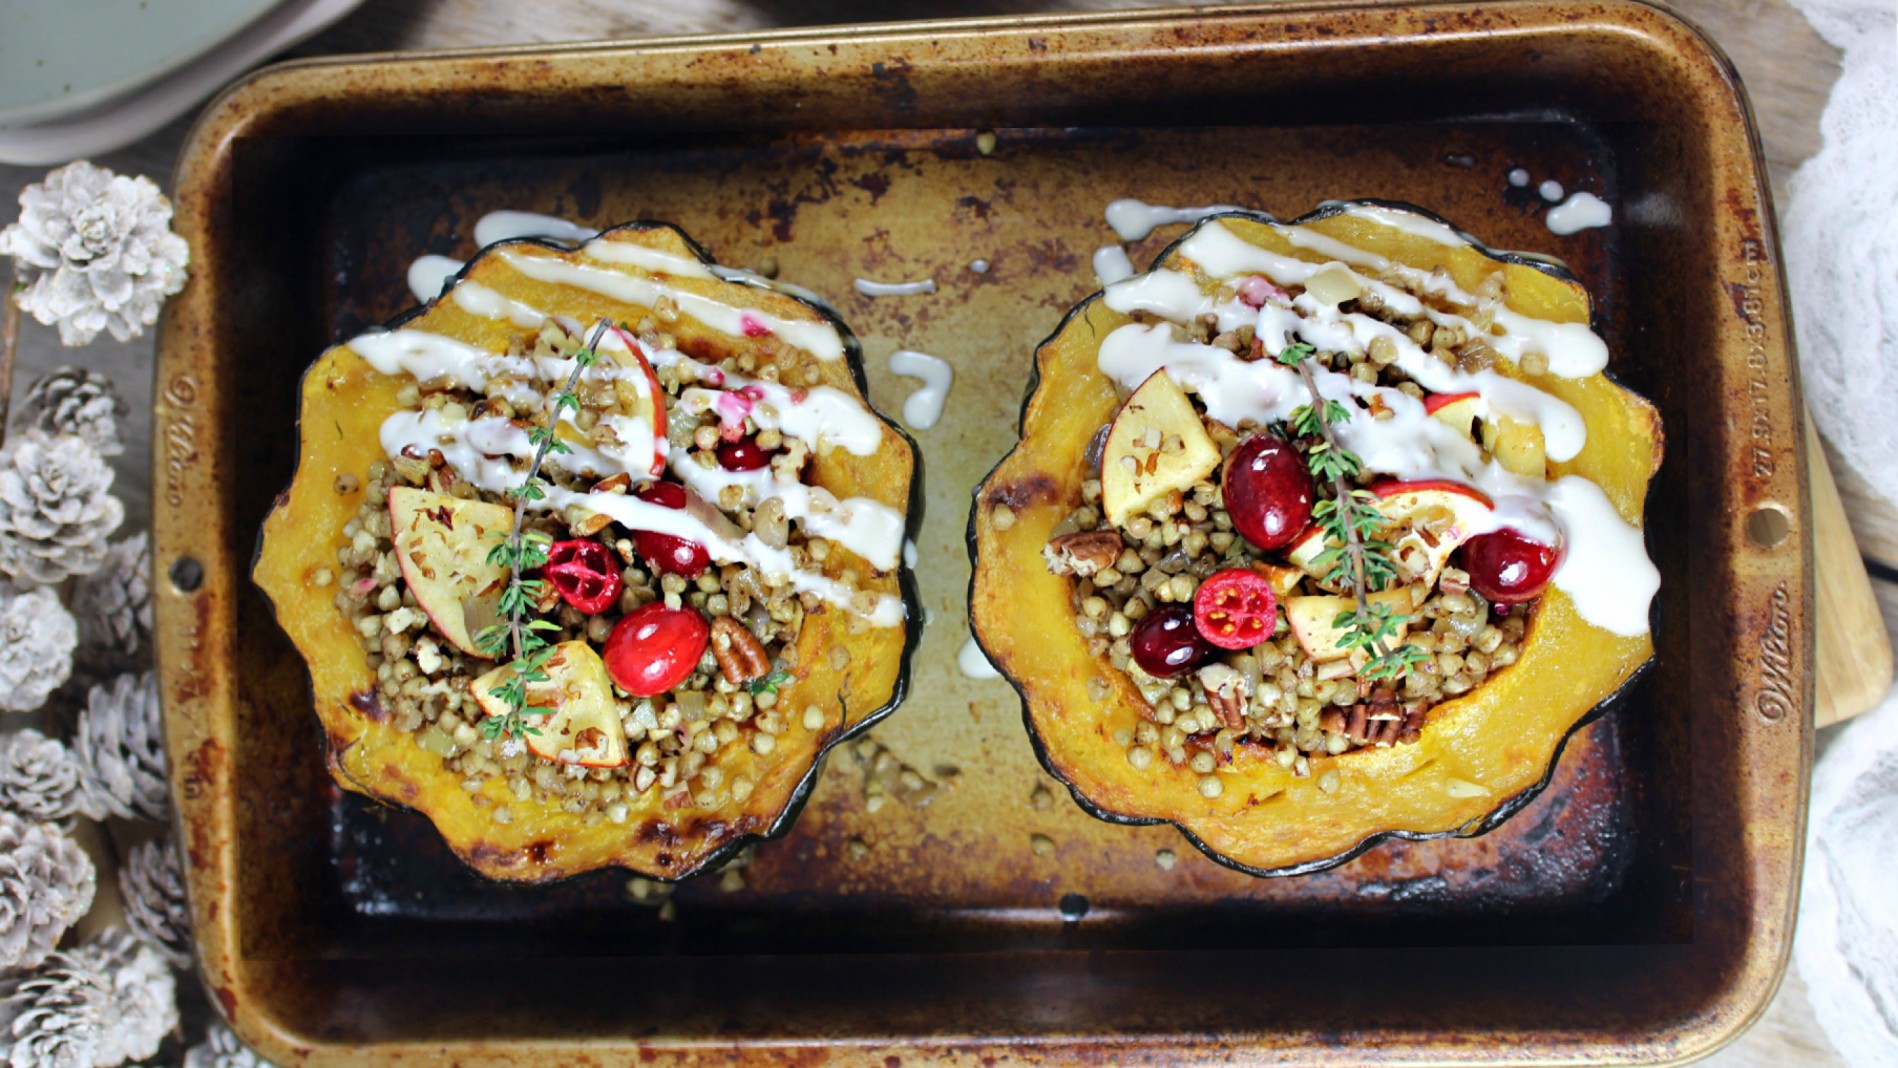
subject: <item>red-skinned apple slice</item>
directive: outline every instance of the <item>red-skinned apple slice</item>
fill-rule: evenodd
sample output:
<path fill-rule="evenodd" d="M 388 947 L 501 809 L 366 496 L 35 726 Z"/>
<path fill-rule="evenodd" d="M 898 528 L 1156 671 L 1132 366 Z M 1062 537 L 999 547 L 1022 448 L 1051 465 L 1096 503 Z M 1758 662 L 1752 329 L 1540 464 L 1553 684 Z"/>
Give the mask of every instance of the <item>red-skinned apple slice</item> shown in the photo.
<path fill-rule="evenodd" d="M 1385 480 L 1368 487 L 1377 498 L 1377 506 L 1394 528 L 1389 534 L 1403 579 L 1433 584 L 1453 551 L 1467 539 L 1486 529 L 1493 506 L 1488 497 L 1473 487 L 1448 480 Z M 1327 544 L 1322 529 L 1315 524 L 1288 551 L 1288 561 L 1316 579 L 1322 575 L 1314 563 Z"/>
<path fill-rule="evenodd" d="M 1101 454 L 1102 506 L 1109 521 L 1119 527 L 1153 501 L 1175 489 L 1184 491 L 1211 473 L 1221 461 L 1221 451 L 1207 433 L 1191 401 L 1163 369 L 1149 376 L 1122 406 L 1109 431 Z"/>
<path fill-rule="evenodd" d="M 1428 395 L 1424 401 L 1426 412 L 1474 441 L 1473 429 L 1481 419 L 1483 406 L 1480 394 L 1473 392 L 1436 394 Z"/>
<path fill-rule="evenodd" d="M 416 603 L 442 635 L 463 653 L 487 659 L 473 639 L 468 619 L 494 615 L 481 606 L 497 599 L 507 573 L 487 559 L 499 536 L 505 535 L 512 526 L 512 511 L 504 505 L 458 498 L 413 487 L 399 486 L 390 489 L 389 502 L 392 540 L 399 567 Z"/>
<path fill-rule="evenodd" d="M 637 339 L 615 325 L 611 330 L 625 346 L 625 353 L 609 350 L 601 353 L 635 374 L 621 374 L 614 382 L 620 415 L 646 421 L 654 436 L 653 458 L 650 473 L 656 477 L 666 471 L 667 449 L 667 424 L 663 390 Z"/>
<path fill-rule="evenodd" d="M 549 679 L 528 687 L 525 723 L 537 733 L 526 733 L 523 740 L 530 751 L 546 760 L 595 768 L 621 767 L 627 763 L 626 742 L 609 676 L 601 658 L 585 641 L 575 640 L 558 644 L 544 666 Z M 474 680 L 469 687 L 478 705 L 488 716 L 505 715 L 510 709 L 497 693 L 511 668 L 499 667 Z"/>
<path fill-rule="evenodd" d="M 1474 487 L 1447 480 L 1389 481 L 1374 483 L 1369 490 L 1378 497 L 1377 507 L 1392 523 L 1391 543 L 1400 573 L 1405 580 L 1434 584 L 1452 552 L 1466 540 L 1487 528 L 1493 505 L 1489 498 Z"/>
<path fill-rule="evenodd" d="M 1427 395 L 1424 399 L 1425 410 L 1427 414 L 1435 415 L 1441 410 L 1449 406 L 1473 400 L 1480 396 L 1476 391 L 1452 393 L 1434 393 Z"/>

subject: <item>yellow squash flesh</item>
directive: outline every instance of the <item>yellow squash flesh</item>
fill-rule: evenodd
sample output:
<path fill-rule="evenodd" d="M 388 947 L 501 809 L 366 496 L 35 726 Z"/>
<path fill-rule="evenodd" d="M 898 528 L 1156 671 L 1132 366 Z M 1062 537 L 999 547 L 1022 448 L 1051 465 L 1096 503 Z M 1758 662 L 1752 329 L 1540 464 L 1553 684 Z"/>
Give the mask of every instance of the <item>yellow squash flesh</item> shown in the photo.
<path fill-rule="evenodd" d="M 757 755 L 740 739 L 715 755 L 727 782 L 742 774 L 757 784 L 748 799 L 707 810 L 693 804 L 667 809 L 658 788 L 625 797 L 630 807 L 625 823 L 566 813 L 559 798 L 516 799 L 503 778 L 490 778 L 473 794 L 409 733 L 395 727 L 376 699 L 377 680 L 357 633 L 333 604 L 335 584 L 318 584 L 318 574 L 335 574 L 344 525 L 357 514 L 365 490 L 337 493 L 338 476 L 354 475 L 357 488 L 368 484 L 368 465 L 383 458 L 378 428 L 398 407 L 397 390 L 410 379 L 381 374 L 345 345 L 326 351 L 302 380 L 299 466 L 265 522 L 252 577 L 275 604 L 278 621 L 309 665 L 316 711 L 326 731 L 331 774 L 346 788 L 422 812 L 465 863 L 490 878 L 537 883 L 613 865 L 659 879 L 682 879 L 751 838 L 781 832 L 807 794 L 823 751 L 887 713 L 902 698 L 914 624 L 851 633 L 849 615 L 836 609 L 808 612 L 795 648 L 796 665 L 777 693 L 789 726 L 769 755 Z M 913 445 L 886 421 L 879 448 L 865 457 L 838 448 L 815 456 L 806 479 L 840 497 L 869 497 L 909 514 L 914 462 Z M 463 276 L 529 307 L 589 324 L 603 317 L 635 325 L 654 314 L 651 308 L 525 277 L 489 251 L 472 262 Z M 771 338 L 732 337 L 684 316 L 665 326 L 683 352 L 708 360 L 749 350 L 764 365 L 803 366 L 820 382 L 861 398 L 854 354 L 824 362 Z M 469 313 L 445 296 L 403 324 L 500 352 L 523 327 Z M 793 321 L 832 323 L 813 306 L 784 294 L 716 279 L 668 278 L 667 285 Z M 854 571 L 861 588 L 903 597 L 916 617 L 907 573 L 883 572 L 838 546 L 823 564 L 831 577 Z M 636 224 L 606 232 L 602 237 L 710 263 L 699 248 L 669 226 Z M 516 254 L 577 260 L 580 254 L 526 240 L 499 245 Z M 813 704 L 824 712 L 825 725 L 815 732 L 802 727 L 802 711 Z M 592 266 L 640 275 L 635 267 L 590 261 Z M 505 805 L 512 821 L 498 822 L 493 813 Z"/>
<path fill-rule="evenodd" d="M 1119 741 L 1141 721 L 1146 705 L 1126 676 L 1089 651 L 1072 618 L 1069 579 L 1049 574 L 1041 551 L 1053 528 L 1080 503 L 1088 443 L 1121 403 L 1114 385 L 1096 366 L 1099 339 L 1132 320 L 1094 298 L 1077 310 L 1037 352 L 1037 382 L 1024 410 L 1020 442 L 977 490 L 970 531 L 976 566 L 971 592 L 971 623 L 988 656 L 1022 693 L 1028 727 L 1045 763 L 1095 815 L 1122 822 L 1175 822 L 1217 861 L 1259 874 L 1296 874 L 1340 864 L 1387 835 L 1475 834 L 1492 828 L 1545 782 L 1559 748 L 1574 727 L 1625 685 L 1653 654 L 1649 636 L 1622 637 L 1585 623 L 1567 596 L 1551 586 L 1531 620 L 1518 661 L 1466 695 L 1436 706 L 1417 743 L 1313 759 L 1313 775 L 1301 778 L 1252 751 L 1220 770 L 1224 791 L 1214 799 L 1201 796 L 1198 773 L 1162 760 L 1136 771 Z M 1596 481 L 1623 517 L 1639 526 L 1649 478 L 1660 463 L 1662 441 L 1659 415 L 1649 403 L 1601 375 L 1576 380 L 1526 376 L 1504 359 L 1498 368 L 1572 404 L 1587 423 L 1587 445 L 1571 462 L 1550 465 L 1550 478 L 1573 473 Z M 1446 245 L 1363 218 L 1340 213 L 1304 221 L 1316 232 L 1425 270 L 1441 266 L 1468 292 L 1499 267 L 1499 260 L 1476 247 Z M 1526 263 L 1502 261 L 1511 308 L 1557 322 L 1588 322 L 1589 302 L 1581 285 Z M 1322 258 L 1293 247 L 1258 218 L 1227 216 L 1219 221 L 1250 242 L 1287 255 Z M 1318 789 L 1319 774 L 1334 766 L 1342 771 L 1333 794 Z M 1157 265 L 1188 269 L 1174 246 Z M 1104 700 L 1089 695 L 1090 681 L 1109 686 Z"/>

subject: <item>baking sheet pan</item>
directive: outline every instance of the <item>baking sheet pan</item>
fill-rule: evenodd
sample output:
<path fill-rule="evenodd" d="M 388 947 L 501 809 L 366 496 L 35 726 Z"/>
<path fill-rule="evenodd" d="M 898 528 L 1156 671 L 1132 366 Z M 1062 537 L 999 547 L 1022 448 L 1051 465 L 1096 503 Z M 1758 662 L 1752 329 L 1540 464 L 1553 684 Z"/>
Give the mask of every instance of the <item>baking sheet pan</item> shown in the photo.
<path fill-rule="evenodd" d="M 442 1050 L 469 1064 L 597 1054 L 777 1060 L 833 1040 L 824 1056 L 1131 1060 L 1659 1061 L 1721 1042 L 1766 1001 L 1782 967 L 1802 820 L 1810 642 L 1797 407 L 1771 224 L 1744 101 L 1723 60 L 1687 27 L 1645 6 L 1520 3 L 1478 9 L 1321 6 L 799 32 L 750 41 L 667 42 L 288 66 L 239 88 L 200 123 L 179 178 L 180 221 L 199 253 L 196 279 L 166 321 L 160 378 L 160 568 L 189 556 L 206 577 L 160 604 L 171 737 L 210 984 L 242 1032 L 280 1063 L 399 1063 Z M 1122 195 L 1167 204 L 1237 203 L 1292 217 L 1334 196 L 1420 203 L 1494 245 L 1559 253 L 1591 289 L 1619 377 L 1661 405 L 1670 445 L 1650 509 L 1650 546 L 1664 573 L 1655 667 L 1621 709 L 1577 733 L 1549 790 L 1500 830 L 1476 840 L 1386 844 L 1333 873 L 1260 881 L 1213 865 L 1170 829 L 1116 827 L 1087 818 L 1036 765 L 1010 688 L 959 673 L 968 567 L 961 540 L 970 489 L 1009 446 L 1034 346 L 1089 291 L 1104 204 Z M 862 761 L 840 748 L 792 835 L 760 848 L 738 877 L 687 883 L 663 916 L 609 872 L 534 891 L 487 884 L 458 868 L 421 817 L 342 796 L 328 783 L 302 666 L 243 577 L 258 522 L 291 468 L 296 375 L 322 347 L 405 309 L 407 263 L 424 252 L 466 257 L 477 217 L 507 207 L 604 225 L 643 217 L 677 222 L 729 265 L 765 264 L 831 298 L 863 342 L 874 402 L 894 413 L 911 386 L 885 365 L 898 346 L 938 354 L 958 369 L 943 422 L 920 434 L 926 507 L 916 567 L 929 618 L 909 702 L 872 737 L 939 792 L 927 806 L 868 802 Z M 1558 239 L 1505 176 L 1515 166 L 1615 203 L 1616 225 Z M 1744 517 L 1760 505 L 1786 509 L 1794 535 L 1770 547 L 1746 541 Z M 864 298 L 855 279 L 937 279 L 935 296 Z M 1177 227 L 1135 250 L 1144 264 Z"/>

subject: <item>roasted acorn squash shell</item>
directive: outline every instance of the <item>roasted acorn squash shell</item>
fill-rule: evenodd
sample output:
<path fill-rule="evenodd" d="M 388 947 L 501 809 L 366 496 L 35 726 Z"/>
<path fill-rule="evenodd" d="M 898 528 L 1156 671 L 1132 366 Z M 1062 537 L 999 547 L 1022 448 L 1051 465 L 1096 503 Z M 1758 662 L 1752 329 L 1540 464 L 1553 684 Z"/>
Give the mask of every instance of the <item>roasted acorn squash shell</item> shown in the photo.
<path fill-rule="evenodd" d="M 1416 744 L 1356 751 L 1322 761 L 1303 779 L 1254 754 L 1246 771 L 1228 775 L 1220 798 L 1202 798 L 1191 770 L 1157 762 L 1144 773 L 1133 770 L 1113 732 L 1133 725 L 1145 703 L 1124 675 L 1088 653 L 1070 614 L 1071 580 L 1050 575 L 1040 553 L 1052 527 L 1079 503 L 1088 441 L 1119 405 L 1115 386 L 1094 364 L 1098 340 L 1132 318 L 1107 308 L 1098 291 L 1072 310 L 1037 352 L 1020 419 L 1020 441 L 975 490 L 967 535 L 972 564 L 970 618 L 979 646 L 1021 695 L 1026 728 L 1044 769 L 1064 783 L 1082 808 L 1103 821 L 1134 825 L 1172 823 L 1200 850 L 1222 865 L 1258 876 L 1302 875 L 1341 865 L 1388 839 L 1470 838 L 1489 832 L 1527 805 L 1550 782 L 1562 751 L 1575 732 L 1617 703 L 1653 658 L 1650 637 L 1623 638 L 1585 624 L 1562 591 L 1550 588 L 1531 620 L 1518 662 L 1466 695 L 1439 704 Z M 1352 204 L 1367 204 L 1445 221 L 1411 204 L 1366 200 L 1328 203 L 1288 225 L 1309 225 L 1413 266 L 1445 266 L 1467 290 L 1499 265 L 1509 272 L 1511 307 L 1554 320 L 1589 322 L 1588 294 L 1566 268 L 1542 256 L 1494 251 L 1460 231 L 1468 247 L 1449 247 L 1344 213 Z M 1604 375 L 1575 381 L 1545 376 L 1536 384 L 1579 408 L 1589 428 L 1588 444 L 1574 461 L 1552 465 L 1552 475 L 1578 473 L 1596 480 L 1624 517 L 1639 524 L 1651 476 L 1661 461 L 1664 431 L 1654 406 Z M 1270 215 L 1240 210 L 1213 217 L 1254 241 L 1310 258 L 1269 236 Z M 1345 773 L 1334 795 L 1317 790 L 1317 778 L 1333 759 Z M 1162 252 L 1153 266 L 1174 266 L 1188 232 Z M 1085 691 L 1095 674 L 1110 683 L 1110 695 L 1096 702 Z M 1004 505 L 1015 514 L 1013 524 L 999 530 L 992 517 Z"/>
<path fill-rule="evenodd" d="M 788 731 L 768 758 L 744 749 L 725 754 L 726 773 L 749 772 L 757 783 L 749 799 L 714 810 L 664 809 L 657 788 L 635 798 L 627 823 L 585 826 L 583 818 L 534 800 L 517 801 L 498 777 L 483 785 L 487 806 L 478 808 L 457 777 L 390 721 L 377 700 L 376 677 L 353 630 L 332 604 L 336 586 L 317 587 L 310 577 L 320 569 L 335 570 L 342 527 L 359 509 L 364 490 L 338 495 L 332 487 L 337 476 L 352 472 L 366 486 L 368 463 L 381 458 L 377 429 L 393 409 L 401 377 L 380 375 L 344 344 L 329 349 L 302 377 L 298 467 L 261 530 L 253 574 L 310 669 L 314 706 L 326 734 L 328 767 L 339 786 L 428 816 L 456 856 L 488 878 L 523 883 L 545 882 L 616 866 L 658 880 L 675 881 L 718 866 L 748 844 L 785 833 L 814 788 L 828 749 L 865 731 L 902 703 L 920 630 L 913 576 L 907 566 L 883 573 L 839 547 L 825 563 L 832 575 L 853 563 L 873 590 L 903 597 L 906 623 L 850 635 L 844 611 L 809 612 L 798 640 L 798 665 L 778 693 L 785 708 L 816 704 L 829 714 L 823 731 Z M 470 278 L 554 314 L 638 322 L 650 309 L 527 279 L 493 255 L 498 248 L 572 257 L 572 250 L 556 242 L 526 239 L 490 245 L 453 278 L 441 296 L 389 324 L 421 327 L 496 346 L 519 327 L 470 315 L 447 299 L 453 285 Z M 920 514 L 917 448 L 907 434 L 879 414 L 885 432 L 878 451 L 862 458 L 838 449 L 813 459 L 812 479 L 840 496 L 868 496 L 905 511 L 910 537 Z M 827 384 L 868 401 L 859 344 L 829 309 L 760 284 L 673 278 L 669 284 L 711 294 L 742 290 L 746 303 L 787 319 L 828 323 L 844 338 L 845 358 L 828 361 L 805 357 Z M 713 264 L 711 255 L 671 224 L 636 221 L 605 232 L 606 240 L 630 241 Z M 669 328 L 683 347 L 708 356 L 760 343 L 717 333 L 684 316 Z M 842 669 L 832 668 L 831 651 L 840 645 L 852 654 Z M 490 814 L 504 803 L 514 816 L 501 825 Z"/>

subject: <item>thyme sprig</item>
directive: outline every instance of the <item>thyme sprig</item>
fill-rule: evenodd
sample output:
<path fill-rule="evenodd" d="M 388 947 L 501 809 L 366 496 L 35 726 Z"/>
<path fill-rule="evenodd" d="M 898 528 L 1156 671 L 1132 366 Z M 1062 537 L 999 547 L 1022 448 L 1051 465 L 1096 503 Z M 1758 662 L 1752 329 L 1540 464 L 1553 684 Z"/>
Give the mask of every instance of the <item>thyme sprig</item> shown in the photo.
<path fill-rule="evenodd" d="M 1307 464 L 1314 478 L 1332 485 L 1334 496 L 1315 503 L 1312 517 L 1324 532 L 1326 548 L 1312 562 L 1325 575 L 1326 586 L 1351 588 L 1356 606 L 1340 614 L 1332 624 L 1344 631 L 1339 644 L 1347 650 L 1363 650 L 1370 656 L 1358 675 L 1366 682 L 1399 680 L 1429 659 L 1429 654 L 1412 644 L 1396 642 L 1400 628 L 1409 618 L 1387 604 L 1371 604 L 1368 594 L 1390 588 L 1398 579 L 1391 546 L 1376 537 L 1388 524 L 1375 505 L 1376 495 L 1352 484 L 1363 469 L 1361 459 L 1340 444 L 1335 427 L 1349 421 L 1353 413 L 1343 402 L 1322 397 L 1309 361 L 1317 354 L 1308 342 L 1290 342 L 1276 357 L 1279 362 L 1298 371 L 1312 402 L 1295 408 L 1287 422 L 1298 437 L 1319 439 L 1307 451 Z"/>
<path fill-rule="evenodd" d="M 506 712 L 488 715 L 481 723 L 482 734 L 489 740 L 540 733 L 525 722 L 529 686 L 550 680 L 546 667 L 555 650 L 544 634 L 560 630 L 556 622 L 530 615 L 545 594 L 545 580 L 526 576 L 546 565 L 553 540 L 547 534 L 523 529 L 528 502 L 545 499 L 547 485 L 540 472 L 548 455 L 570 452 L 570 447 L 556 437 L 562 414 L 581 408 L 575 391 L 582 374 L 598 360 L 598 347 L 611 323 L 602 319 L 582 348 L 573 354 L 574 366 L 561 391 L 550 398 L 546 423 L 530 427 L 527 439 L 535 447 L 522 482 L 506 491 L 513 504 L 512 528 L 487 556 L 489 564 L 505 568 L 509 577 L 498 602 L 503 621 L 484 628 L 475 636 L 478 647 L 495 660 L 511 652 L 511 660 L 503 666 L 506 673 L 495 693 L 506 706 Z"/>

